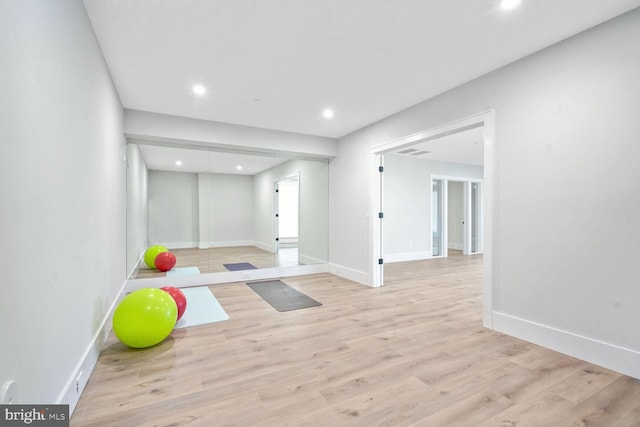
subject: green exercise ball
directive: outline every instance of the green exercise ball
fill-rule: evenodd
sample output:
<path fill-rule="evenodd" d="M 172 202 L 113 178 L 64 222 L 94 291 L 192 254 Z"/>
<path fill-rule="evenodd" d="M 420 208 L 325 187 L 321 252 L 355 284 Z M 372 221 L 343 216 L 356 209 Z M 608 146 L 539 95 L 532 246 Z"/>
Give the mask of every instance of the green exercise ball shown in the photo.
<path fill-rule="evenodd" d="M 144 261 L 147 266 L 151 268 L 155 269 L 155 260 L 158 254 L 164 252 L 168 252 L 168 249 L 166 247 L 159 245 L 155 245 L 148 248 L 145 253 L 144 257 Z"/>
<path fill-rule="evenodd" d="M 174 299 L 165 291 L 155 288 L 143 288 L 130 293 L 123 299 L 115 310 L 112 323 L 115 335 L 122 343 L 132 348 L 145 348 L 153 346 L 161 342 L 170 334 L 174 327 L 177 319 L 177 306 Z"/>

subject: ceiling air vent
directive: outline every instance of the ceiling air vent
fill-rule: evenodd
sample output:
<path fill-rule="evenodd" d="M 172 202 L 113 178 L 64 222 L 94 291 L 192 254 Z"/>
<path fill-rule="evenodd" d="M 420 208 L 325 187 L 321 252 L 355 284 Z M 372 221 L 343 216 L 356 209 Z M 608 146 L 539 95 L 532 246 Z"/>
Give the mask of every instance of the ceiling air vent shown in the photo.
<path fill-rule="evenodd" d="M 430 151 L 426 151 L 422 150 L 423 151 L 419 151 L 412 153 L 411 154 L 411 155 L 416 156 L 417 156 L 430 153 Z"/>
<path fill-rule="evenodd" d="M 418 151 L 415 149 L 406 149 L 402 151 L 399 151 L 400 154 L 408 154 Z"/>

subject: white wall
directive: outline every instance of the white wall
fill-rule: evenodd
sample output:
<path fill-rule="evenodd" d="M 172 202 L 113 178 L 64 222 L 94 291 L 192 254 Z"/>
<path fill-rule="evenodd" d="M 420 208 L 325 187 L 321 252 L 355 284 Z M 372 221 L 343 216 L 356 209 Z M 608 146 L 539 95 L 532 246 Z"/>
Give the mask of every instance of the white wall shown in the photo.
<path fill-rule="evenodd" d="M 293 174 L 299 173 L 300 208 L 299 215 L 299 241 L 298 245 L 299 261 L 304 264 L 321 263 L 328 262 L 328 231 L 329 169 L 327 160 L 290 160 L 254 176 L 254 192 L 256 211 L 254 219 L 256 239 L 271 248 L 274 237 L 274 182 Z"/>
<path fill-rule="evenodd" d="M 493 320 L 497 328 L 618 370 L 640 377 L 640 337 L 638 333 L 640 289 L 637 285 L 640 272 L 637 243 L 640 232 L 640 198 L 636 197 L 640 173 L 636 159 L 640 157 L 640 43 L 640 8 L 618 18 L 340 139 L 338 157 L 331 163 L 331 263 L 370 273 L 370 207 L 371 147 L 491 109 L 495 112 L 493 276 Z"/>
<path fill-rule="evenodd" d="M 186 173 L 150 170 L 148 177 L 148 221 L 149 245 L 161 244 L 166 246 L 170 249 L 196 247 L 198 239 L 198 178 L 196 173 Z"/>
<path fill-rule="evenodd" d="M 126 280 L 125 197 L 125 141 L 123 136 L 122 109 L 81 0 L 38 1 L 24 0 L 0 3 L 0 49 L 2 56 L 0 95 L 0 126 L 2 130 L 0 180 L 0 257 L 2 276 L 0 339 L 0 384 L 9 379 L 17 381 L 19 393 L 14 403 L 71 403 L 72 410 L 79 395 L 71 385 L 82 365 L 84 372 L 80 387 L 86 382 L 105 337 L 101 327 Z"/>
<path fill-rule="evenodd" d="M 274 184 L 274 177 L 271 169 L 253 176 L 253 208 L 254 241 L 256 246 L 267 251 L 274 252 L 275 233 L 274 224 L 275 203 L 274 194 L 275 189 Z"/>
<path fill-rule="evenodd" d="M 329 169 L 327 160 L 312 161 L 308 160 L 294 160 L 278 166 L 282 168 L 289 167 L 291 171 L 298 170 L 300 174 L 299 178 L 300 196 L 299 229 L 299 238 L 298 245 L 299 261 L 304 264 L 323 263 L 328 262 L 329 234 L 328 226 L 329 204 Z"/>
<path fill-rule="evenodd" d="M 134 139 L 178 143 L 187 143 L 210 147 L 250 149 L 255 151 L 295 155 L 302 155 L 324 158 L 336 156 L 336 139 L 306 135 L 251 127 L 154 113 L 134 110 L 125 110 L 125 132 L 127 137 Z"/>
<path fill-rule="evenodd" d="M 463 225 L 464 217 L 464 185 L 462 182 L 452 181 L 448 181 L 448 189 L 447 193 L 448 199 L 447 221 L 448 228 L 447 232 L 448 244 L 448 248 L 452 249 L 463 250 L 464 238 L 464 229 Z"/>
<path fill-rule="evenodd" d="M 171 248 L 233 246 L 252 245 L 254 240 L 254 198 L 253 177 L 246 175 L 200 173 L 182 173 L 151 170 L 149 174 L 149 244 L 163 244 Z M 272 220 L 271 214 L 265 219 Z"/>
<path fill-rule="evenodd" d="M 252 176 L 244 175 L 220 174 L 200 174 L 206 176 L 208 189 L 208 198 L 200 201 L 203 204 L 208 203 L 208 223 L 210 244 L 214 246 L 225 246 L 250 245 L 254 238 L 253 223 L 253 181 Z"/>
<path fill-rule="evenodd" d="M 285 156 L 326 159 L 333 157 L 337 154 L 336 139 L 255 128 L 244 126 L 187 118 L 133 110 L 124 110 L 125 135 L 132 140 L 152 141 L 223 148 L 241 149 L 272 153 Z M 301 261 L 308 263 L 328 260 L 328 231 L 326 225 L 328 221 L 328 190 L 327 186 L 328 174 L 326 163 L 322 173 L 310 173 L 310 185 L 314 188 L 321 181 L 324 189 L 302 206 L 309 206 L 310 212 L 306 215 L 301 211 L 300 236 L 309 235 L 313 237 L 300 245 L 298 254 L 303 254 Z M 273 179 L 259 173 L 254 178 L 254 214 L 253 219 L 254 243 L 263 249 L 273 251 L 275 238 L 273 218 L 274 210 Z M 200 241 L 210 239 L 206 235 L 204 216 L 200 217 Z M 303 222 L 304 215 L 307 219 Z M 317 228 L 320 223 L 322 228 Z M 305 227 L 309 230 L 307 234 Z"/>
<path fill-rule="evenodd" d="M 432 217 L 431 200 L 432 194 L 431 175 L 463 177 L 477 179 L 481 179 L 483 174 L 483 167 L 437 161 L 397 155 L 385 155 L 384 162 L 384 175 L 383 202 L 384 222 L 383 257 L 386 262 L 404 261 L 429 258 L 432 250 L 431 223 Z"/>
<path fill-rule="evenodd" d="M 148 246 L 148 170 L 137 144 L 127 144 L 127 200 L 126 204 L 127 218 L 127 227 L 126 231 L 127 235 L 127 278 L 131 275 Z"/>

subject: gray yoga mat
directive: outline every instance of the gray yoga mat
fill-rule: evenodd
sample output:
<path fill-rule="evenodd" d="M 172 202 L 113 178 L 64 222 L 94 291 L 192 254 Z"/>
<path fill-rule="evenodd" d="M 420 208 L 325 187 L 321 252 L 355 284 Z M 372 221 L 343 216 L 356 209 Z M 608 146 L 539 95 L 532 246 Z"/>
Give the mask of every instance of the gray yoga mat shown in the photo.
<path fill-rule="evenodd" d="M 279 312 L 283 312 L 305 308 L 321 306 L 322 304 L 279 280 L 273 280 L 269 281 L 253 282 L 246 284 Z"/>
<path fill-rule="evenodd" d="M 235 263 L 223 264 L 223 265 L 227 270 L 232 271 L 249 270 L 253 269 L 257 269 L 257 267 L 247 262 L 242 262 L 240 263 Z"/>

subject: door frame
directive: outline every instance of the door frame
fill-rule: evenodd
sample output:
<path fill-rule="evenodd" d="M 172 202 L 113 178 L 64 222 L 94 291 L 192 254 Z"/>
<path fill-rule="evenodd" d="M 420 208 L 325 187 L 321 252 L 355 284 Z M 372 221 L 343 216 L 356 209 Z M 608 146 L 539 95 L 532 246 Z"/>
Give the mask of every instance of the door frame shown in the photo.
<path fill-rule="evenodd" d="M 494 271 L 497 263 L 495 250 L 497 229 L 493 226 L 496 197 L 495 160 L 495 111 L 490 109 L 474 115 L 431 128 L 375 146 L 370 149 L 370 210 L 369 217 L 371 244 L 370 272 L 371 286 L 378 287 L 384 285 L 383 269 L 379 261 L 382 248 L 383 220 L 377 221 L 381 206 L 383 185 L 379 170 L 382 156 L 386 152 L 410 145 L 420 141 L 435 139 L 465 130 L 483 126 L 484 144 L 484 172 L 482 189 L 483 227 L 483 325 L 489 328 L 493 327 L 493 308 L 495 297 L 493 290 L 498 288 Z"/>
<path fill-rule="evenodd" d="M 274 213 L 273 217 L 274 219 L 274 253 L 278 254 L 280 250 L 279 231 L 280 226 L 279 205 L 280 198 L 279 191 L 279 186 L 280 182 L 295 179 L 298 183 L 297 187 L 298 195 L 298 204 L 297 208 L 298 222 L 298 231 L 300 227 L 300 170 L 295 172 L 275 179 L 274 182 L 274 207 L 273 205 Z M 298 239 L 299 237 L 299 231 L 298 233 Z"/>
<path fill-rule="evenodd" d="M 474 183 L 480 184 L 480 191 L 482 195 L 483 179 L 453 176 L 436 174 L 431 174 L 430 179 L 432 184 L 434 180 L 439 180 L 443 181 L 443 191 L 441 211 L 442 219 L 442 254 L 437 256 L 431 255 L 432 258 L 440 258 L 448 256 L 449 242 L 448 230 L 449 182 L 458 182 L 463 184 L 463 254 L 468 255 L 479 254 L 483 253 L 482 246 L 484 229 L 480 228 L 479 243 L 479 251 L 471 252 L 471 217 L 472 213 L 471 206 L 471 184 Z M 479 201 L 480 218 L 482 218 L 482 201 Z M 433 236 L 433 221 L 431 221 L 431 232 L 430 236 Z"/>

